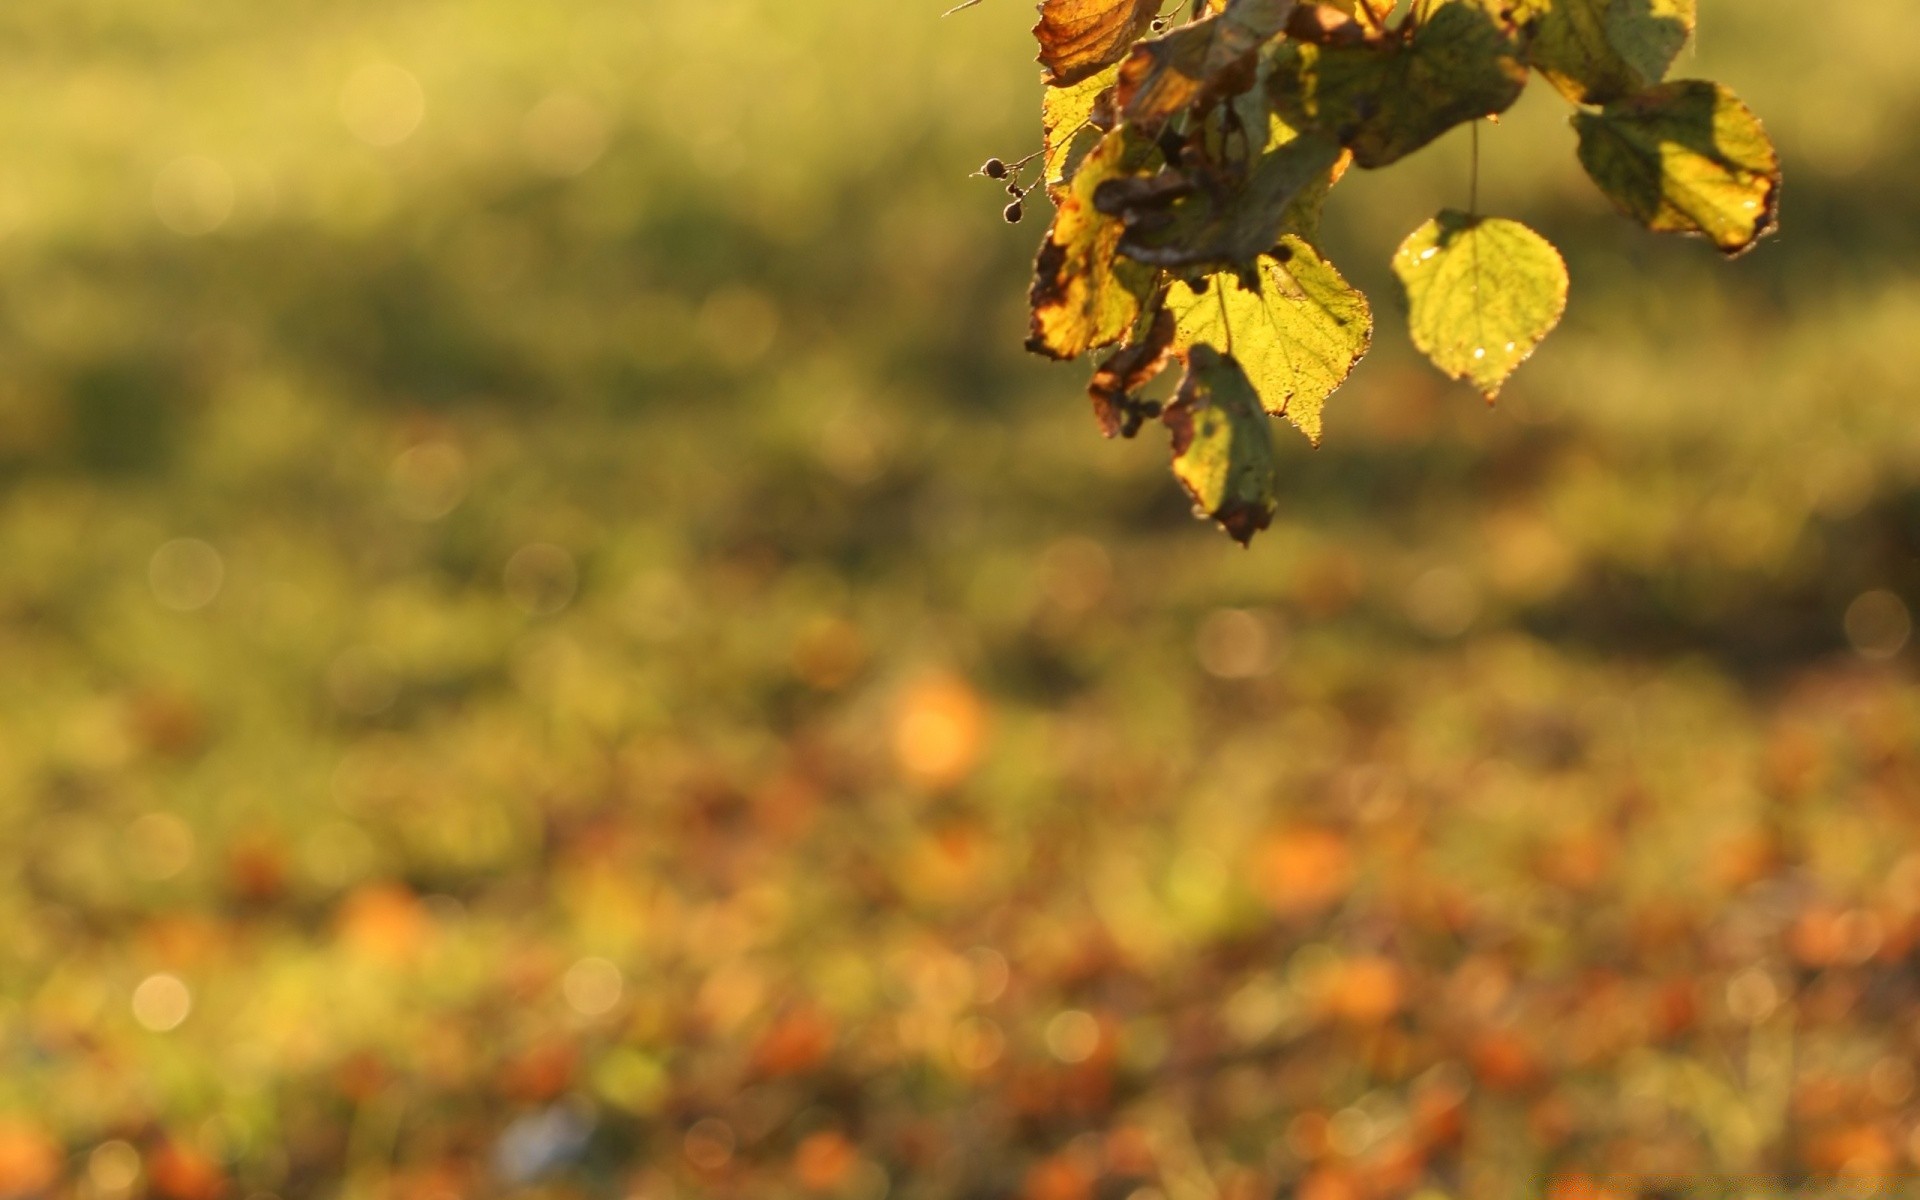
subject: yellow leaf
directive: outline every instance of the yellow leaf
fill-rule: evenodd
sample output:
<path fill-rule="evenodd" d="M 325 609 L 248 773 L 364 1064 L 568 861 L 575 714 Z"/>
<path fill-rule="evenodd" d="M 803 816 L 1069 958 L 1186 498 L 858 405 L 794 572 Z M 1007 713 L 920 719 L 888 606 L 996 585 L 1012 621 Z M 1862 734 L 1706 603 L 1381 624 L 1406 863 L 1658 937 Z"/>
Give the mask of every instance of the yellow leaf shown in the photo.
<path fill-rule="evenodd" d="M 1413 343 L 1448 376 L 1469 381 L 1493 401 L 1507 379 L 1561 321 L 1570 287 L 1564 261 L 1552 244 L 1529 228 L 1511 220 L 1473 217 L 1449 210 L 1414 232 L 1398 250 L 1392 267 L 1406 290 Z"/>
<path fill-rule="evenodd" d="M 1600 113 L 1576 113 L 1580 159 L 1591 177 L 1621 210 L 1653 231 L 1703 234 L 1729 255 L 1742 254 L 1776 227 L 1781 176 L 1778 155 L 1758 118 L 1729 90 L 1712 82 L 1688 81 L 1662 85 L 1607 106 Z"/>

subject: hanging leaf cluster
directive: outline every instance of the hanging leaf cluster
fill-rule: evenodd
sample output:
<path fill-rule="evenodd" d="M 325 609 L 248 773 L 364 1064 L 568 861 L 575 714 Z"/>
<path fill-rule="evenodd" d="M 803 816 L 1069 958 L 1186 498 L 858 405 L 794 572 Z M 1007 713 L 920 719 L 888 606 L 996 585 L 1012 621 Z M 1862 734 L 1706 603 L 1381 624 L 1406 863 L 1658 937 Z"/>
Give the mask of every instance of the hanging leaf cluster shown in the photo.
<path fill-rule="evenodd" d="M 1780 179 L 1778 157 L 1756 116 L 1721 84 L 1665 78 L 1695 29 L 1695 0 L 1414 0 L 1403 14 L 1396 0 L 1184 0 L 1174 18 L 1161 16 L 1162 0 L 1042 0 L 1035 32 L 1044 69 L 1043 148 L 1018 165 L 991 159 L 982 170 L 1015 196 L 1005 215 L 1019 221 L 1029 192 L 1042 190 L 1055 208 L 1032 279 L 1030 350 L 1063 361 L 1102 351 L 1089 392 L 1106 436 L 1132 436 L 1156 420 L 1171 433 L 1174 473 L 1202 513 L 1246 544 L 1275 514 L 1277 462 L 1266 417 L 1282 417 L 1317 445 L 1325 405 L 1370 347 L 1374 322 L 1370 306 L 1315 245 L 1327 196 L 1350 168 L 1383 169 L 1460 126 L 1504 113 L 1537 74 L 1574 104 L 1579 160 L 1605 197 L 1647 229 L 1703 235 L 1729 256 L 1743 253 L 1775 227 Z M 1446 375 L 1470 383 L 1491 400 L 1562 318 L 1569 288 L 1565 262 L 1548 240 L 1514 220 L 1448 210 L 1410 234 L 1392 263 L 1405 292 L 1413 342 Z M 1173 362 L 1185 378 L 1167 404 L 1142 399 L 1142 389 Z M 1036 159 L 1038 179 L 1023 185 L 1020 173 Z"/>

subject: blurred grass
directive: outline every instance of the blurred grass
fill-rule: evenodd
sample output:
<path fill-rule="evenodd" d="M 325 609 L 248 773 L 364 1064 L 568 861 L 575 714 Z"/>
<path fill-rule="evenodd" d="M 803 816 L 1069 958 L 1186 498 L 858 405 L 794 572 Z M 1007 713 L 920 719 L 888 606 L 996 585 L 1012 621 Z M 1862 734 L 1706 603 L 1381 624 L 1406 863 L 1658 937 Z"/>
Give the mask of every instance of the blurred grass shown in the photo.
<path fill-rule="evenodd" d="M 1630 229 L 1579 178 L 1559 101 L 1540 87 L 1486 139 L 1485 205 L 1538 225 L 1566 248 L 1576 289 L 1566 325 L 1492 411 L 1411 361 L 1384 268 L 1400 236 L 1466 190 L 1463 137 L 1337 193 L 1328 245 L 1382 313 L 1381 347 L 1329 409 L 1325 449 L 1286 440 L 1282 521 L 1248 554 L 1192 523 L 1155 445 L 1101 442 L 1071 370 L 1019 354 L 1030 226 L 1008 231 L 972 165 L 1035 141 L 1025 6 L 996 0 L 942 22 L 935 5 L 294 4 L 68 0 L 0 14 L 0 838 L 0 1195 L 852 1195 L 1081 1197 L 1775 1195 L 1905 1188 L 1914 1171 L 1920 712 L 1907 606 L 1920 594 L 1919 362 L 1911 7 L 1867 0 L 1820 22 L 1782 6 L 1708 5 L 1694 71 L 1730 82 L 1770 121 L 1790 168 L 1783 236 L 1739 263 Z"/>

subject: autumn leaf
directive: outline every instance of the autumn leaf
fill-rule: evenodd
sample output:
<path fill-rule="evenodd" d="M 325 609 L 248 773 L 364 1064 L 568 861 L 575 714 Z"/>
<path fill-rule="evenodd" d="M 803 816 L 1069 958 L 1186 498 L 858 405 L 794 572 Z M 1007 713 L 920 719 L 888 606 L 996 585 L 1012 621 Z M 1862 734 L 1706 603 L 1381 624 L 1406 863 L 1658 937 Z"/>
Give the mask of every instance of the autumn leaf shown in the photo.
<path fill-rule="evenodd" d="M 1296 0 L 1230 0 L 1224 10 L 1136 46 L 1121 66 L 1116 100 L 1125 119 L 1148 133 L 1156 133 L 1170 118 L 1192 105 L 1241 93 L 1255 83 L 1257 51 L 1283 30 Z"/>
<path fill-rule="evenodd" d="M 1097 420 L 1105 437 L 1118 437 L 1124 430 L 1124 407 L 1131 395 L 1159 374 L 1173 346 L 1175 334 L 1175 318 L 1164 306 L 1158 310 L 1145 333 L 1111 355 L 1100 364 L 1088 389 Z"/>
<path fill-rule="evenodd" d="M 1527 0 L 1515 17 L 1529 26 L 1528 60 L 1555 86 L 1576 103 L 1605 104 L 1658 84 L 1692 35 L 1696 22 L 1696 0 Z"/>
<path fill-rule="evenodd" d="M 1292 140 L 1261 156 L 1238 183 L 1202 176 L 1189 178 L 1190 187 L 1156 189 L 1152 180 L 1143 188 L 1126 181 L 1108 184 L 1095 194 L 1096 205 L 1123 218 L 1126 228 L 1119 245 L 1120 252 L 1134 260 L 1163 268 L 1217 267 L 1231 270 L 1273 247 L 1288 227 L 1300 201 L 1311 194 L 1323 195 L 1343 154 L 1342 148 L 1326 134 L 1314 134 Z"/>
<path fill-rule="evenodd" d="M 1468 380 L 1492 401 L 1513 372 L 1558 324 L 1566 307 L 1569 284 L 1565 263 L 1551 243 L 1527 227 L 1511 220 L 1475 217 L 1449 210 L 1416 231 L 1399 248 L 1392 265 L 1407 294 L 1413 342 L 1450 378 Z"/>
<path fill-rule="evenodd" d="M 1092 128 L 1090 123 L 1103 95 L 1114 88 L 1120 69 L 1115 65 L 1071 85 L 1046 89 L 1042 103 L 1042 126 L 1046 183 L 1055 190 L 1067 181 L 1071 174 L 1072 153 L 1080 134 Z"/>
<path fill-rule="evenodd" d="M 1120 60 L 1137 39 L 1145 33 L 1158 13 L 1159 0 L 1042 0 L 1039 20 L 1033 32 L 1040 45 L 1039 61 L 1047 69 L 1047 85 L 1062 88 L 1079 82 Z"/>
<path fill-rule="evenodd" d="M 1176 281 L 1166 301 L 1176 320 L 1175 347 L 1181 351 L 1207 343 L 1230 346 L 1257 393 L 1264 411 L 1285 417 L 1317 445 L 1322 437 L 1324 403 L 1344 382 L 1371 345 L 1373 317 L 1365 296 L 1352 286 L 1304 239 L 1290 235 L 1257 268 L 1258 290 L 1245 289 L 1234 274 L 1215 275 L 1204 293 Z"/>
<path fill-rule="evenodd" d="M 1661 85 L 1605 107 L 1600 113 L 1580 112 L 1573 119 L 1579 134 L 1579 156 L 1589 175 L 1623 212 L 1653 231 L 1703 234 L 1731 257 L 1743 253 L 1776 227 L 1781 176 L 1777 153 L 1759 120 L 1729 89 L 1707 81 L 1687 81 Z"/>
<path fill-rule="evenodd" d="M 1123 128 L 1110 133 L 1089 153 L 1063 197 L 1053 225 L 1038 257 L 1030 298 L 1033 311 L 1028 349 L 1063 361 L 1122 339 L 1132 326 L 1153 283 L 1153 269 L 1115 256 L 1124 228 L 1120 220 L 1097 211 L 1092 199 L 1101 184 L 1127 176 L 1150 161 L 1153 150 Z"/>
<path fill-rule="evenodd" d="M 1383 167 L 1421 148 L 1461 123 L 1505 111 L 1525 89 L 1526 69 L 1508 29 L 1470 0 L 1446 0 L 1404 32 L 1356 45 L 1316 45 L 1295 40 L 1281 44 L 1267 86 L 1276 111 L 1294 128 L 1327 130 L 1351 148 L 1359 165 L 1369 168 Z"/>
<path fill-rule="evenodd" d="M 1188 353 L 1188 371 L 1178 394 L 1162 416 L 1172 435 L 1173 473 L 1193 498 L 1198 513 L 1219 522 L 1231 536 L 1246 546 L 1257 532 L 1268 527 L 1276 510 L 1277 460 L 1260 400 L 1237 361 L 1207 345 L 1195 345 Z"/>

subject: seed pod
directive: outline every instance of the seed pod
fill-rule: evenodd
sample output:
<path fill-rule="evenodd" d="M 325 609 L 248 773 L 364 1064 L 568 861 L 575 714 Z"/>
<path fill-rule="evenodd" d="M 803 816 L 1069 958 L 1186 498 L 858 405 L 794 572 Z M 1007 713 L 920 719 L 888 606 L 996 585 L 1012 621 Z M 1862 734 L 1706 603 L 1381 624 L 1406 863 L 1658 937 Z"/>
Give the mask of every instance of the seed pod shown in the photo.
<path fill-rule="evenodd" d="M 996 157 L 988 160 L 982 167 L 980 173 L 991 179 L 999 180 L 1007 178 L 1009 172 L 1005 163 Z"/>
<path fill-rule="evenodd" d="M 1021 201 L 1016 200 L 1005 208 L 1003 212 L 1004 219 L 1010 224 L 1017 224 L 1023 219 L 1024 213 L 1023 205 Z"/>

